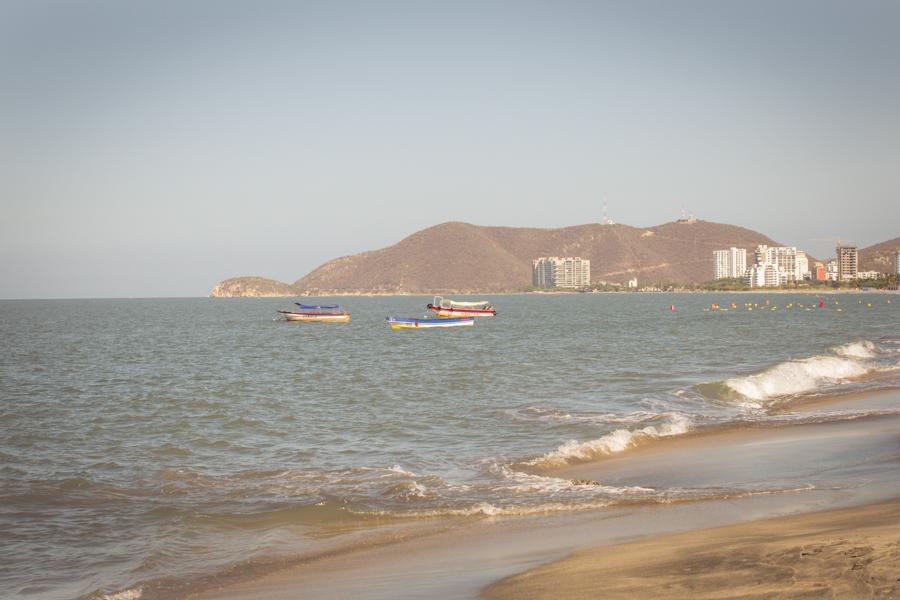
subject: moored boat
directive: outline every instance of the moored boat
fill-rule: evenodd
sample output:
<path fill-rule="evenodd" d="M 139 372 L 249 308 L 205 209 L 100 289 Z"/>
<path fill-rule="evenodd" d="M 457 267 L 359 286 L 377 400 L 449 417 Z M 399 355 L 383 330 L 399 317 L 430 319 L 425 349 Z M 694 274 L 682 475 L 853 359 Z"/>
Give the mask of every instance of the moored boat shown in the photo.
<path fill-rule="evenodd" d="M 492 317 L 496 315 L 496 311 L 489 301 L 480 301 L 470 302 L 445 299 L 440 296 L 435 296 L 433 302 L 427 305 L 426 308 L 436 313 L 441 317 Z"/>
<path fill-rule="evenodd" d="M 277 311 L 288 321 L 323 322 L 350 322 L 350 314 L 346 312 L 326 312 L 341 308 L 340 305 L 309 305 L 294 303 L 302 310 L 296 311 L 285 311 L 281 310 Z"/>
<path fill-rule="evenodd" d="M 469 326 L 474 325 L 475 317 L 453 318 L 410 318 L 388 317 L 386 319 L 393 329 L 411 329 L 434 328 Z"/>

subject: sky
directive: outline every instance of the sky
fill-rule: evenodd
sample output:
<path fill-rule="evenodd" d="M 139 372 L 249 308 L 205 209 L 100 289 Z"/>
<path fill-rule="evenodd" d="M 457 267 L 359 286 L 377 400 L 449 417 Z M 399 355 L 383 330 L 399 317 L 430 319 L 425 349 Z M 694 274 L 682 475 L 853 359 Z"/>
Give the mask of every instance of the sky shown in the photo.
<path fill-rule="evenodd" d="M 417 230 L 449 220 L 485 225 L 560 227 L 601 221 L 604 205 L 613 220 L 642 228 L 674 220 L 685 210 L 700 219 L 747 227 L 823 258 L 833 255 L 834 239 L 866 246 L 900 234 L 900 3 L 892 1 L 807 1 L 381 2 L 0 0 L 0 298 L 52 298 L 204 296 L 223 278 L 253 274 L 291 282 L 332 258 L 391 245 Z"/>

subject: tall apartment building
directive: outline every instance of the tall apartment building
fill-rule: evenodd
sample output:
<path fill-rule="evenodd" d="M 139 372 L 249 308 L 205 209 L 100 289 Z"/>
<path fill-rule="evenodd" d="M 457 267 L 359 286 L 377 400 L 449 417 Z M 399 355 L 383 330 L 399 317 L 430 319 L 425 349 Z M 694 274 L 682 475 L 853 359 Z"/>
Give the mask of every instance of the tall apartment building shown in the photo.
<path fill-rule="evenodd" d="M 751 287 L 768 287 L 781 285 L 787 282 L 787 275 L 785 271 L 772 263 L 763 263 L 751 266 L 747 271 L 745 278 L 745 283 Z"/>
<path fill-rule="evenodd" d="M 794 247 L 770 247 L 766 245 L 758 245 L 754 252 L 755 264 L 746 272 L 745 281 L 750 287 L 774 286 L 786 284 L 791 281 L 802 280 L 808 271 L 808 258 L 804 252 L 798 250 Z"/>
<path fill-rule="evenodd" d="M 810 277 L 809 260 L 807 254 L 803 251 L 798 250 L 796 253 L 794 277 L 795 281 L 801 281 Z"/>
<path fill-rule="evenodd" d="M 551 287 L 576 289 L 590 286 L 590 260 L 577 257 L 541 257 L 533 260 L 533 286 L 546 288 Z"/>
<path fill-rule="evenodd" d="M 839 246 L 836 247 L 837 272 L 839 281 L 849 281 L 857 278 L 858 266 L 858 250 L 856 246 Z"/>
<path fill-rule="evenodd" d="M 894 268 L 893 273 L 896 274 L 900 274 L 900 250 L 893 252 L 894 256 L 893 257 Z"/>
<path fill-rule="evenodd" d="M 747 268 L 746 261 L 746 249 L 732 247 L 731 248 L 722 250 L 717 250 L 713 252 L 713 272 L 714 279 L 733 278 L 744 277 Z"/>
<path fill-rule="evenodd" d="M 797 280 L 798 267 L 797 262 L 798 252 L 796 247 L 770 247 L 766 245 L 758 245 L 755 251 L 756 265 L 769 264 L 773 264 L 785 272 L 789 281 Z M 804 272 L 808 270 L 808 260 L 803 252 Z M 803 278 L 802 274 L 799 279 Z"/>

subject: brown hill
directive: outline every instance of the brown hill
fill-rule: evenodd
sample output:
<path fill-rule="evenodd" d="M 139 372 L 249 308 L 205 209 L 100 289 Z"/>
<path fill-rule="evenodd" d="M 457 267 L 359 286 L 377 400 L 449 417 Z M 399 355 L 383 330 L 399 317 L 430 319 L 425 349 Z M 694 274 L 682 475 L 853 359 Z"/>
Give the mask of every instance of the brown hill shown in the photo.
<path fill-rule="evenodd" d="M 624 282 L 636 276 L 641 283 L 662 282 L 700 282 L 712 279 L 712 250 L 734 246 L 751 249 L 758 244 L 778 244 L 760 233 L 735 226 L 701 221 L 668 223 L 644 229 L 621 225 L 590 224 L 557 229 L 539 229 L 478 226 L 460 222 L 449 222 L 420 231 L 387 248 L 337 259 L 326 263 L 294 283 L 296 290 L 311 294 L 382 293 L 429 293 L 511 291 L 526 289 L 531 285 L 532 259 L 541 256 L 580 256 L 591 260 L 592 281 Z"/>
<path fill-rule="evenodd" d="M 259 277 L 237 277 L 222 281 L 210 292 L 209 297 L 280 297 L 297 295 L 297 291 L 292 286 L 275 280 Z"/>
<path fill-rule="evenodd" d="M 872 270 L 884 273 L 893 272 L 895 266 L 893 261 L 895 254 L 900 248 L 900 236 L 859 250 L 859 269 L 865 271 Z"/>
<path fill-rule="evenodd" d="M 706 281 L 712 279 L 712 250 L 735 246 L 751 250 L 758 244 L 780 245 L 760 233 L 737 226 L 700 221 L 679 221 L 648 228 L 637 228 L 619 224 L 613 225 L 591 224 L 555 229 L 517 228 L 480 226 L 459 222 L 448 222 L 417 232 L 389 247 L 329 261 L 291 285 L 254 276 L 224 280 L 211 292 L 212 296 L 286 296 L 298 294 L 322 295 L 368 293 L 447 293 L 516 291 L 530 288 L 532 259 L 542 256 L 580 256 L 591 260 L 592 282 L 623 283 L 635 276 L 641 284 L 660 282 L 684 283 Z"/>

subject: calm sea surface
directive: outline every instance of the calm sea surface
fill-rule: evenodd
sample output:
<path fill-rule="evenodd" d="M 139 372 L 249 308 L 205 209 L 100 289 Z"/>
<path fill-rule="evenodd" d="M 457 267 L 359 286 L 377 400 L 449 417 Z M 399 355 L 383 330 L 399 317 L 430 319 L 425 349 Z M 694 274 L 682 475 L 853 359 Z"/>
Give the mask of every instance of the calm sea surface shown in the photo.
<path fill-rule="evenodd" d="M 577 483 L 553 477 L 552 468 L 617 452 L 635 444 L 710 427 L 791 420 L 782 408 L 794 398 L 900 385 L 900 296 L 876 294 L 822 296 L 775 294 L 619 295 L 614 294 L 494 296 L 499 315 L 468 328 L 393 332 L 384 321 L 385 316 L 423 316 L 426 297 L 340 298 L 353 317 L 348 325 L 279 322 L 275 310 L 292 308 L 288 299 L 197 299 L 0 301 L 0 598 L 72 598 L 143 589 L 146 596 L 176 592 L 187 584 L 251 559 L 264 560 L 341 544 L 389 523 L 404 524 L 446 516 L 510 515 L 585 509 L 623 502 L 700 498 L 782 489 L 799 482 L 728 482 L 728 489 L 624 487 Z"/>

